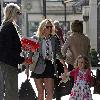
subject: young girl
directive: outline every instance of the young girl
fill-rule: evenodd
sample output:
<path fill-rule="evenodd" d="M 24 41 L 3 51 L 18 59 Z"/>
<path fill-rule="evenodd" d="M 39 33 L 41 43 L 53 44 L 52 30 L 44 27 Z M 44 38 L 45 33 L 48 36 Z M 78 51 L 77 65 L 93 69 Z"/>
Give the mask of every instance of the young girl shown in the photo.
<path fill-rule="evenodd" d="M 90 68 L 90 64 L 88 58 L 85 56 L 80 55 L 76 60 L 74 65 L 74 69 L 71 71 L 67 73 L 66 71 L 66 73 L 67 76 L 64 75 L 66 74 L 63 74 L 61 75 L 62 81 L 65 81 L 66 79 L 66 77 L 68 78 L 69 75 L 74 77 L 74 85 L 71 91 L 70 97 L 69 100 L 93 100 L 92 97 L 92 96 L 90 89 L 90 85 L 89 87 L 91 80 L 91 74 L 92 72 Z"/>

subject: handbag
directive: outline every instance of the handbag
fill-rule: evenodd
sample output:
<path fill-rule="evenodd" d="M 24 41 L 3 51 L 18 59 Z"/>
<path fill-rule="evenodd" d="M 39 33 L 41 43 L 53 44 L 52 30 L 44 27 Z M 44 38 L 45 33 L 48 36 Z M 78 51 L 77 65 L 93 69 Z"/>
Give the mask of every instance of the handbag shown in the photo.
<path fill-rule="evenodd" d="M 42 74 L 44 72 L 46 65 L 45 61 L 41 55 L 40 57 L 39 55 L 38 60 L 35 67 L 34 72 L 34 73 L 38 74 Z"/>
<path fill-rule="evenodd" d="M 33 56 L 32 57 L 32 61 L 33 63 L 29 65 L 29 67 L 30 71 L 34 71 L 35 69 L 35 67 L 37 63 L 39 56 L 39 52 L 34 52 Z"/>

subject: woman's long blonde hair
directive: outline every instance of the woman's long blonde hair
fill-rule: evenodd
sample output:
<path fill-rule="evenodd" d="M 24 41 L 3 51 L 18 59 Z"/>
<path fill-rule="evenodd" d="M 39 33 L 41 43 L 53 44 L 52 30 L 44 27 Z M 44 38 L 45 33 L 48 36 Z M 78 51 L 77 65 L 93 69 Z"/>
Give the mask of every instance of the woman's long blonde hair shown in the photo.
<path fill-rule="evenodd" d="M 54 29 L 54 25 L 51 19 L 45 19 L 41 21 L 38 28 L 37 33 L 36 35 L 40 37 L 43 37 L 43 33 L 47 23 L 50 22 L 51 23 L 53 27 L 52 26 L 52 30 L 51 34 L 54 35 L 55 34 Z"/>
<path fill-rule="evenodd" d="M 4 18 L 3 23 L 9 22 L 13 22 L 17 15 L 20 14 L 20 7 L 16 4 L 12 3 L 8 3 L 10 4 L 7 4 L 4 10 Z"/>

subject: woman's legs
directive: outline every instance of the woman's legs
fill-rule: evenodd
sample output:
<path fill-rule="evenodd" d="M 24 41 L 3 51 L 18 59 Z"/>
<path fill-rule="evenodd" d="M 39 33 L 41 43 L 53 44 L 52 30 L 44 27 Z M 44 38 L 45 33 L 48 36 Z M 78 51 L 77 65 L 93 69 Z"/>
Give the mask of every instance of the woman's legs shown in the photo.
<path fill-rule="evenodd" d="M 53 96 L 54 88 L 54 79 L 50 78 L 44 78 L 44 82 L 46 91 L 47 93 L 46 100 L 52 100 Z"/>
<path fill-rule="evenodd" d="M 46 100 L 52 100 L 53 96 L 54 86 L 54 79 L 52 78 L 47 78 L 50 77 L 54 77 L 54 66 L 53 66 L 51 61 L 47 60 L 46 61 L 46 66 L 45 71 L 41 74 L 34 74 L 33 72 L 33 76 L 39 77 L 37 78 L 39 79 L 34 78 L 34 79 L 38 93 L 38 100 L 45 100 L 44 95 L 45 97 L 44 90 L 46 90 L 46 95 L 47 93 L 46 97 Z M 47 77 L 45 78 L 38 78 L 40 77 Z"/>
<path fill-rule="evenodd" d="M 44 87 L 43 82 L 44 84 L 43 78 L 39 78 L 39 79 L 34 78 L 35 83 L 38 93 L 38 100 L 44 100 Z"/>

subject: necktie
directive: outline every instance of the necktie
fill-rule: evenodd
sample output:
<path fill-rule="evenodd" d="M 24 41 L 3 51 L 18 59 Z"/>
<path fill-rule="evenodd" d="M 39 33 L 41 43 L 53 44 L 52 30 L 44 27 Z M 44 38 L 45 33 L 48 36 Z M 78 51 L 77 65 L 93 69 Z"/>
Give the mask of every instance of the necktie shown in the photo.
<path fill-rule="evenodd" d="M 47 38 L 46 43 L 46 57 L 48 60 L 49 56 L 49 40 Z"/>

